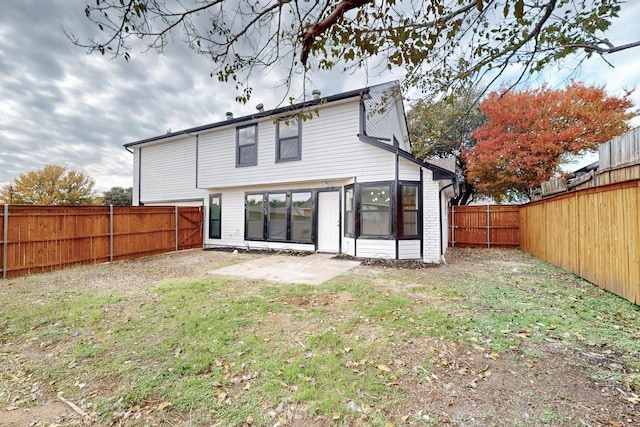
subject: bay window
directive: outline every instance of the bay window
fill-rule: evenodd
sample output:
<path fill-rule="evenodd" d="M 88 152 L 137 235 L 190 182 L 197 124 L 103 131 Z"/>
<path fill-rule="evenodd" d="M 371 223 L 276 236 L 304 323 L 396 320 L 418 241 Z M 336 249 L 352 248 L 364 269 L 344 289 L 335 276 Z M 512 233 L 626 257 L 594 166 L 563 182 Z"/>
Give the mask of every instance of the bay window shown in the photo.
<path fill-rule="evenodd" d="M 344 227 L 345 235 L 349 237 L 355 236 L 355 209 L 354 186 L 352 185 L 345 187 L 345 210 Z"/>
<path fill-rule="evenodd" d="M 387 237 L 392 235 L 391 218 L 392 207 L 391 189 L 391 185 L 368 185 L 364 184 L 361 186 L 360 223 L 360 234 L 364 236 L 383 236 Z"/>
<path fill-rule="evenodd" d="M 419 236 L 419 185 L 415 184 L 401 184 L 401 190 L 398 225 L 399 223 L 399 231 L 398 236 L 408 238 Z"/>

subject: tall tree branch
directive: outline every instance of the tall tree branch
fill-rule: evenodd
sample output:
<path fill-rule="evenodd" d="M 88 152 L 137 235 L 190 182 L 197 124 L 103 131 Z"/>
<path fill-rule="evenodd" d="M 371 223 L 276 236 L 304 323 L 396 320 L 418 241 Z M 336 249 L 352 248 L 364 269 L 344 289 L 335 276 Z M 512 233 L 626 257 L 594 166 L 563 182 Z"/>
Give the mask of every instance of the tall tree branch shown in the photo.
<path fill-rule="evenodd" d="M 302 41 L 301 60 L 302 64 L 306 66 L 309 55 L 316 37 L 322 34 L 329 28 L 338 22 L 344 15 L 347 11 L 364 6 L 365 4 L 372 3 L 374 0 L 342 0 L 329 16 L 313 25 L 311 29 L 304 33 L 301 37 Z"/>

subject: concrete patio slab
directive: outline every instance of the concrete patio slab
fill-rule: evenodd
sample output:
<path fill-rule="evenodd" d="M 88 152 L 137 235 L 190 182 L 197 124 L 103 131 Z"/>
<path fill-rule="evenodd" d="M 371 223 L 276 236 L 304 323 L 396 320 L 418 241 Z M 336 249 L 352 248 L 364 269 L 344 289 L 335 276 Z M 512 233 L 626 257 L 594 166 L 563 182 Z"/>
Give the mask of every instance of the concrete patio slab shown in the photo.
<path fill-rule="evenodd" d="M 314 254 L 306 256 L 286 256 L 276 255 L 266 256 L 253 260 L 215 270 L 210 271 L 211 274 L 231 276 L 265 280 L 288 283 L 296 283 L 317 285 L 329 280 L 336 276 L 346 272 L 361 263 L 359 261 L 343 260 L 334 259 L 331 254 Z"/>

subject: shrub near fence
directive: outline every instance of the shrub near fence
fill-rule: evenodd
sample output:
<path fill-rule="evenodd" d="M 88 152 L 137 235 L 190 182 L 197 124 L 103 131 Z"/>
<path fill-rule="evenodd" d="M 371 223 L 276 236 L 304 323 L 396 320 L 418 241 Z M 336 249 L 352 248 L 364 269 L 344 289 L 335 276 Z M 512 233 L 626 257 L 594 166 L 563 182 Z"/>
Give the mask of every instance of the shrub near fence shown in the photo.
<path fill-rule="evenodd" d="M 201 207 L 185 207 L 163 206 L 158 207 L 88 206 L 77 207 L 4 205 L 0 227 L 2 266 L 2 277 L 4 278 L 59 269 L 78 264 L 91 264 L 138 257 L 185 249 L 202 247 L 202 227 L 203 215 Z"/>
<path fill-rule="evenodd" d="M 582 190 L 527 204 L 520 208 L 521 246 L 524 250 L 541 259 L 571 272 L 591 282 L 636 304 L 640 303 L 640 179 Z"/>

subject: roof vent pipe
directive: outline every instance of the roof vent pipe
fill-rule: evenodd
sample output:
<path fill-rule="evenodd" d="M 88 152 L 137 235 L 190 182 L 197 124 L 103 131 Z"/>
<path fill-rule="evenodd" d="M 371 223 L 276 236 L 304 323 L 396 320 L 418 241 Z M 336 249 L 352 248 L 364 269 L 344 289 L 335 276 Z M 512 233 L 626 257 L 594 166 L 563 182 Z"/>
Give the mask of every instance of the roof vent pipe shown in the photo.
<path fill-rule="evenodd" d="M 321 93 L 321 91 L 317 89 L 315 89 L 312 91 L 313 99 L 316 100 L 320 99 Z"/>
<path fill-rule="evenodd" d="M 256 108 L 259 112 L 264 112 L 264 105 L 261 103 L 257 105 Z"/>
<path fill-rule="evenodd" d="M 233 113 L 231 112 L 227 112 L 226 115 L 226 119 L 229 120 L 233 119 Z"/>

